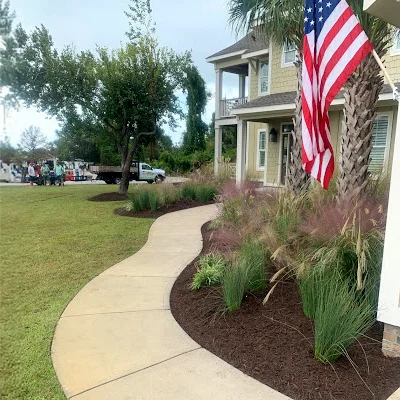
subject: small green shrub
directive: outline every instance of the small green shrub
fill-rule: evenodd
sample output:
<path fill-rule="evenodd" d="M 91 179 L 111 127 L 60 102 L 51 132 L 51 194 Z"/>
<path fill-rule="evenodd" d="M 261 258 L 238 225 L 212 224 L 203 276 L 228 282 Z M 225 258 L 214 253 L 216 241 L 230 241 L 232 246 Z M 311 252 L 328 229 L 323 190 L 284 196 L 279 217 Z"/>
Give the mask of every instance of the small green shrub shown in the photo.
<path fill-rule="evenodd" d="M 314 352 L 315 358 L 325 363 L 334 361 L 347 351 L 345 350 L 353 343 L 373 325 L 375 321 L 375 310 L 366 297 L 360 298 L 358 291 L 347 282 L 340 279 L 340 276 L 333 276 L 329 279 L 323 280 L 323 284 L 319 285 L 317 304 L 315 310 L 315 341 Z"/>
<path fill-rule="evenodd" d="M 152 211 L 157 211 L 159 208 L 160 204 L 160 200 L 161 196 L 159 192 L 160 191 L 151 191 L 150 193 L 149 191 L 148 198 L 149 204 Z"/>
<path fill-rule="evenodd" d="M 197 290 L 204 286 L 210 286 L 220 284 L 225 270 L 225 261 L 223 257 L 218 253 L 212 253 L 200 258 L 199 263 L 199 267 L 196 273 L 193 278 L 191 285 L 191 290 Z"/>
<path fill-rule="evenodd" d="M 213 199 L 217 192 L 217 190 L 215 186 L 210 184 L 200 184 L 195 188 L 196 192 L 195 195 L 197 200 L 198 200 L 205 203 L 210 201 L 213 200 Z"/>
<path fill-rule="evenodd" d="M 183 199 L 196 200 L 196 185 L 192 183 L 184 183 L 186 184 L 182 185 L 181 192 L 181 196 Z"/>
<path fill-rule="evenodd" d="M 226 270 L 222 280 L 223 298 L 227 307 L 230 312 L 234 311 L 240 308 L 245 293 L 247 282 L 247 271 L 238 261 L 234 261 Z"/>
<path fill-rule="evenodd" d="M 239 251 L 239 261 L 244 269 L 246 269 L 247 273 L 247 285 L 246 289 L 250 291 L 261 291 L 265 290 L 267 285 L 266 268 L 266 251 L 265 246 L 261 243 L 257 242 L 253 240 L 244 243 Z"/>

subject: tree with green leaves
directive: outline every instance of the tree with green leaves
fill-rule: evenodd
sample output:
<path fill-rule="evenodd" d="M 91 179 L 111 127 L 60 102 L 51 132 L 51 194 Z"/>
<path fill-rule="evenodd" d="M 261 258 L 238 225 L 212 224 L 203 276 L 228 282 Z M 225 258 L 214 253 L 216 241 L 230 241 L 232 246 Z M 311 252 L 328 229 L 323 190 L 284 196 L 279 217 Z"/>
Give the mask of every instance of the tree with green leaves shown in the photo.
<path fill-rule="evenodd" d="M 14 161 L 16 155 L 17 149 L 10 143 L 10 139 L 7 135 L 4 139 L 0 140 L 0 160 L 8 164 L 9 164 Z"/>
<path fill-rule="evenodd" d="M 4 66 L 0 72 L 0 83 L 10 88 L 11 92 L 28 105 L 36 105 L 39 109 L 57 117 L 64 122 L 72 119 L 92 122 L 96 126 L 106 131 L 116 147 L 121 158 L 122 178 L 118 193 L 127 193 L 129 182 L 129 173 L 134 153 L 142 137 L 155 134 L 157 125 L 168 121 L 173 127 L 175 123 L 175 116 L 182 113 L 175 91 L 183 87 L 184 72 L 190 63 L 190 53 L 176 54 L 171 50 L 159 47 L 155 39 L 142 37 L 137 43 L 112 51 L 100 47 L 95 55 L 89 51 L 77 52 L 70 46 L 59 52 L 54 48 L 53 41 L 47 29 L 43 26 L 28 34 L 19 26 L 14 34 L 15 40 L 9 45 L 16 47 L 7 49 L 1 55 Z"/>
<path fill-rule="evenodd" d="M 201 119 L 205 109 L 209 95 L 206 89 L 206 84 L 196 67 L 192 64 L 186 71 L 185 91 L 187 92 L 187 103 L 188 109 L 186 121 L 186 131 L 183 136 L 183 151 L 188 154 L 198 151 L 204 151 L 206 146 L 205 137 L 208 130 L 208 125 Z"/>
<path fill-rule="evenodd" d="M 38 149 L 47 145 L 47 141 L 45 137 L 39 128 L 34 126 L 29 126 L 29 128 L 25 129 L 21 135 L 20 140 L 20 144 L 21 148 L 29 154 L 33 155 Z"/>

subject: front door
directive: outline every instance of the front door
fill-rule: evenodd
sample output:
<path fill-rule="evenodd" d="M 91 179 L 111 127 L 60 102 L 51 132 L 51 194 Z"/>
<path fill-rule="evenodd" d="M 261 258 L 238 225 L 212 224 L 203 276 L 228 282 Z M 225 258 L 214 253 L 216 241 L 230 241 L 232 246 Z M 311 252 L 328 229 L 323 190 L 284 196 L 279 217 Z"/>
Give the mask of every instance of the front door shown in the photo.
<path fill-rule="evenodd" d="M 294 128 L 294 124 L 283 124 L 282 129 L 281 136 L 282 134 L 281 143 L 281 180 L 280 184 L 285 185 L 288 168 L 289 161 L 291 156 L 291 147 L 293 143 L 292 132 Z"/>

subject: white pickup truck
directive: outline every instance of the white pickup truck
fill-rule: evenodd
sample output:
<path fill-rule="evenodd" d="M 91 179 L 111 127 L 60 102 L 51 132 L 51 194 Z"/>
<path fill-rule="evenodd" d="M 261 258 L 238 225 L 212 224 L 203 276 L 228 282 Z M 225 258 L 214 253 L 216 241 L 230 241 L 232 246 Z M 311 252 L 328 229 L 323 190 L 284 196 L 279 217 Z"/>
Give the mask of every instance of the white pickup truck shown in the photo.
<path fill-rule="evenodd" d="M 165 180 L 165 171 L 161 169 L 156 169 L 145 163 L 141 163 L 133 162 L 130 171 L 130 181 L 134 180 L 137 181 L 146 181 L 149 183 L 159 183 Z M 90 166 L 89 169 L 92 173 L 97 175 L 96 180 L 104 180 L 108 184 L 120 184 L 122 176 L 122 171 L 121 167 L 111 166 Z"/>

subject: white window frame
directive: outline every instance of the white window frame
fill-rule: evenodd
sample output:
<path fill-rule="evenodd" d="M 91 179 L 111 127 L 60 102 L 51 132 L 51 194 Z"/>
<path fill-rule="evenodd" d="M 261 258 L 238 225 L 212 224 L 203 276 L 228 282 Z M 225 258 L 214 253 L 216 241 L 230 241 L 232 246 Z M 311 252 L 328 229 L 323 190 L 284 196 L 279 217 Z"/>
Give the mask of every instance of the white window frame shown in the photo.
<path fill-rule="evenodd" d="M 269 59 L 264 59 L 259 61 L 258 76 L 258 94 L 259 96 L 268 95 L 270 94 L 271 78 L 271 68 L 270 59 L 268 58 Z M 261 90 L 261 77 L 262 65 L 265 64 L 267 65 L 268 73 L 268 86 L 267 91 L 263 92 Z"/>
<path fill-rule="evenodd" d="M 288 67 L 292 67 L 294 66 L 294 62 L 286 62 L 285 59 L 285 55 L 288 51 L 286 49 L 287 46 L 284 44 L 282 47 L 282 48 L 281 67 L 284 68 Z M 297 50 L 295 45 L 293 43 L 295 54 L 295 59 L 296 61 Z M 289 50 L 292 51 L 294 50 Z"/>
<path fill-rule="evenodd" d="M 400 32 L 399 32 L 397 38 L 396 38 L 394 34 L 393 39 L 393 44 L 391 48 L 391 56 L 396 56 L 400 55 Z M 400 30 L 398 28 L 397 31 L 399 31 Z"/>
<path fill-rule="evenodd" d="M 391 146 L 391 139 L 393 123 L 394 112 L 392 111 L 389 111 L 385 112 L 377 112 L 377 117 L 380 116 L 387 116 L 388 118 L 388 129 L 386 141 L 386 145 L 383 164 L 382 169 L 382 173 L 384 174 L 387 172 L 388 168 Z M 376 177 L 373 173 L 371 177 Z"/>
<path fill-rule="evenodd" d="M 256 170 L 259 171 L 264 171 L 265 167 L 265 165 L 267 162 L 267 151 L 266 153 L 267 147 L 268 135 L 266 129 L 258 129 L 257 138 L 257 159 Z M 263 150 L 260 149 L 260 139 L 261 133 L 265 133 L 265 145 Z M 264 166 L 260 166 L 260 151 L 264 151 L 265 156 L 264 159 Z"/>

